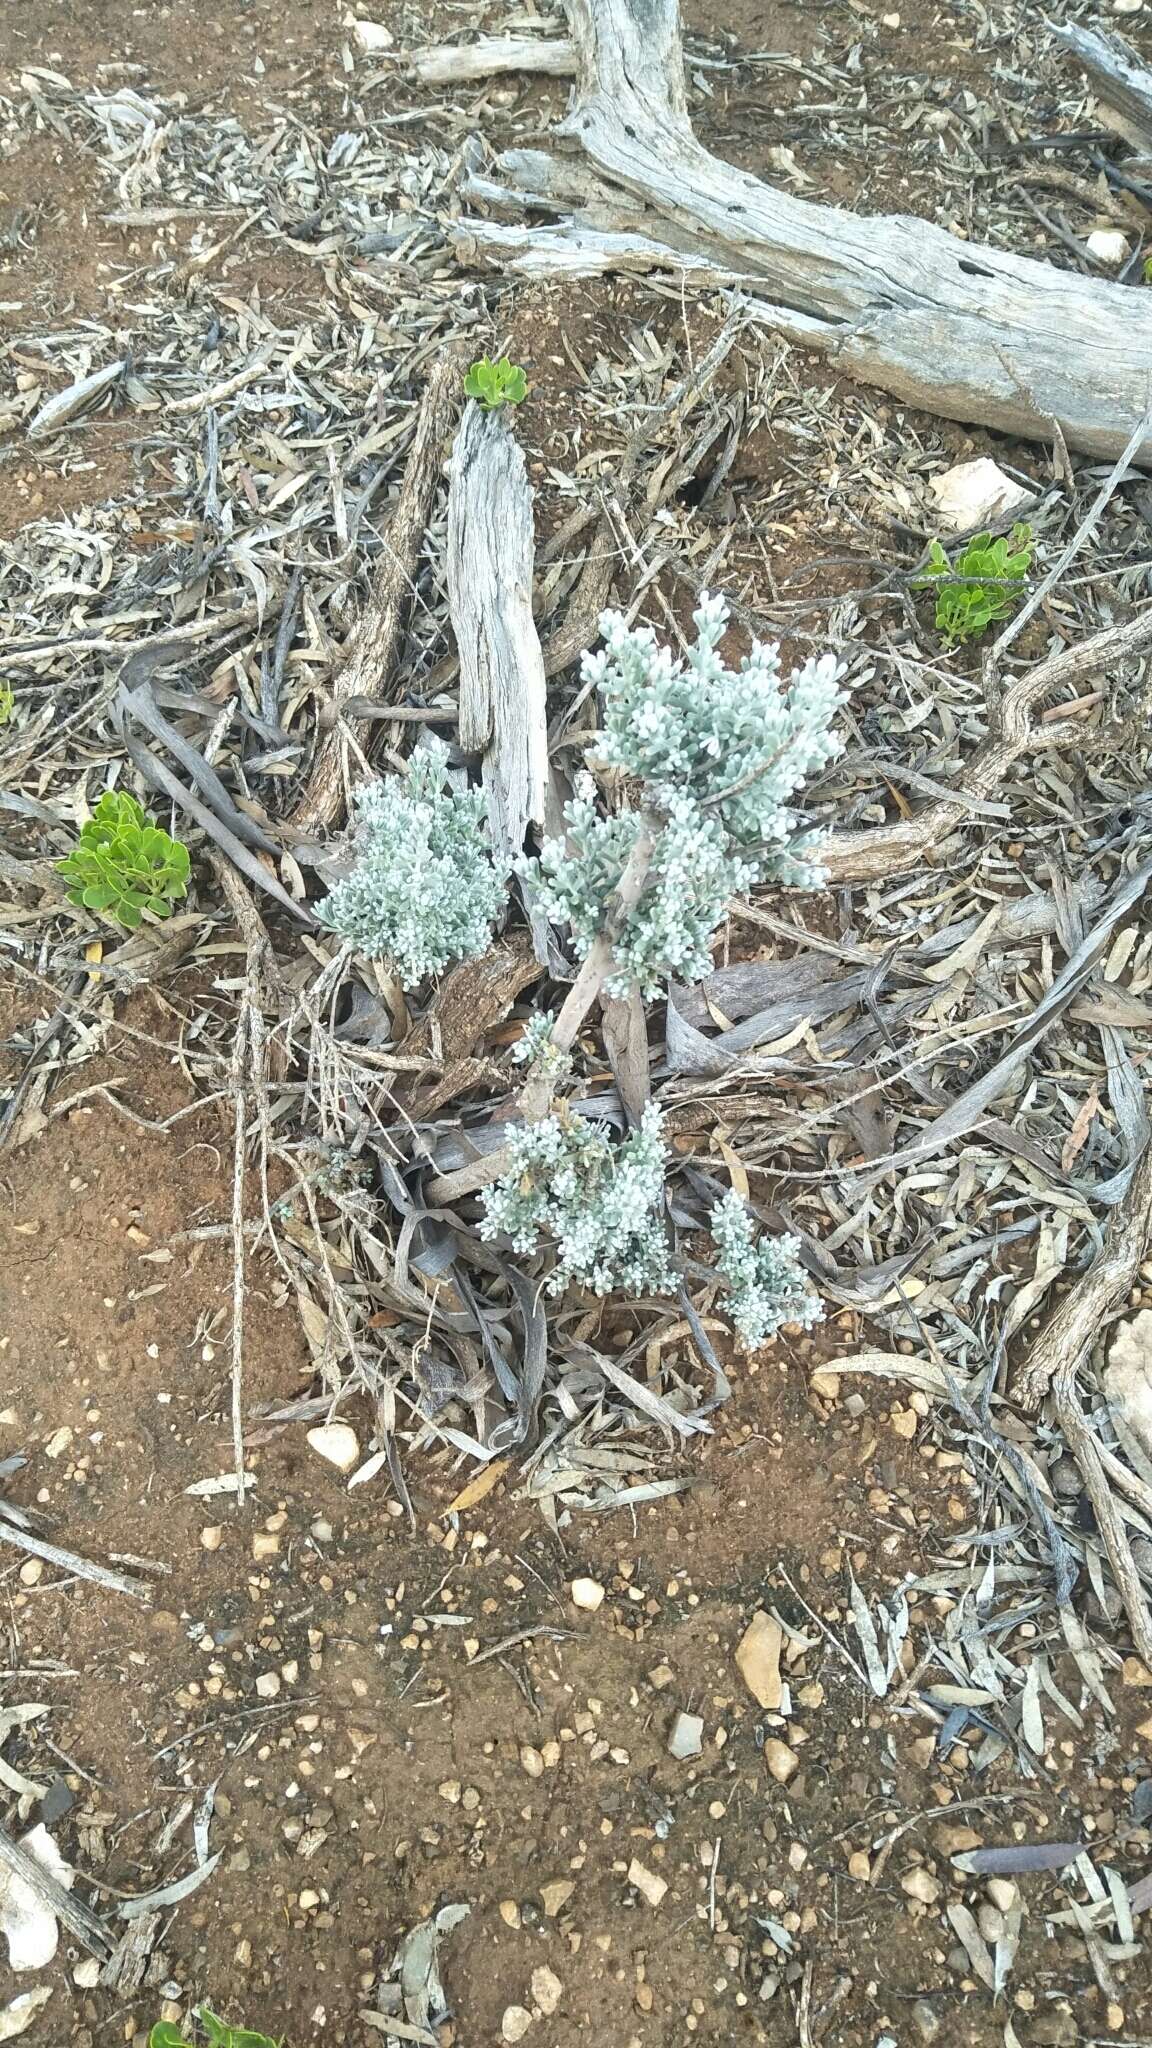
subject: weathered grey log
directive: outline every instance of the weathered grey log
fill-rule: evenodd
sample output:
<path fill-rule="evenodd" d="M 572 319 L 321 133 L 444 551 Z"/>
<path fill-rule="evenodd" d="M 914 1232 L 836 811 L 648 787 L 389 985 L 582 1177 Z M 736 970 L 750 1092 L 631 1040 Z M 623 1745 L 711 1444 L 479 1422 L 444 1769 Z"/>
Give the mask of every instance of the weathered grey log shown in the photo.
<path fill-rule="evenodd" d="M 517 71 L 556 76 L 572 76 L 575 70 L 575 50 L 568 39 L 508 36 L 482 37 L 468 45 L 438 45 L 409 53 L 404 63 L 409 75 L 424 84 L 451 85 L 473 82 L 487 76 Z"/>
<path fill-rule="evenodd" d="M 693 255 L 723 272 L 756 276 L 755 315 L 823 352 L 847 372 L 925 410 L 1032 438 L 1050 439 L 1057 423 L 1069 445 L 1096 455 L 1118 455 L 1144 411 L 1152 372 L 1152 294 L 1062 271 L 1027 257 L 968 243 L 919 218 L 854 215 L 780 192 L 706 152 L 688 122 L 677 0 L 566 0 L 578 66 L 574 106 L 556 133 L 579 144 L 600 175 L 603 201 L 564 222 L 568 260 L 581 253 L 573 235 L 591 225 L 603 235 L 619 230 Z M 612 246 L 599 239 L 585 248 L 591 269 L 603 269 Z M 1137 459 L 1152 464 L 1152 434 Z M 645 253 L 625 244 L 618 253 L 634 260 Z M 523 151 L 512 182 L 523 183 Z"/>
<path fill-rule="evenodd" d="M 1100 105 L 1101 119 L 1133 147 L 1152 154 L 1152 70 L 1140 63 L 1132 49 L 1118 37 L 1108 36 L 1073 23 L 1063 26 L 1049 24 L 1054 38 L 1065 47 L 1088 76 Z"/>
<path fill-rule="evenodd" d="M 546 680 L 542 652 L 532 613 L 534 550 L 532 499 L 523 453 L 502 411 L 489 412 L 470 402 L 453 444 L 449 493 L 447 572 L 449 610 L 460 662 L 459 741 L 465 752 L 483 753 L 482 776 L 489 798 L 489 825 L 497 866 L 506 873 L 523 850 L 528 824 L 543 825 L 547 782 Z"/>

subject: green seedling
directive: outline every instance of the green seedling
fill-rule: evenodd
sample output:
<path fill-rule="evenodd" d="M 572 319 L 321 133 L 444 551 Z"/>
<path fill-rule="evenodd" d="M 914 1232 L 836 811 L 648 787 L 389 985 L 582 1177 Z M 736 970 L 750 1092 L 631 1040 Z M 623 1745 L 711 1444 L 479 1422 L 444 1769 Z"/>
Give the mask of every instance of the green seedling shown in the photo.
<path fill-rule="evenodd" d="M 197 2009 L 197 2017 L 203 2030 L 208 2048 L 281 2048 L 279 2044 L 263 2033 L 243 2028 L 236 2028 L 221 2020 L 204 2005 Z M 195 2048 L 193 2044 L 178 2025 L 168 2021 L 160 2021 L 153 2025 L 149 2035 L 149 2048 Z"/>
<path fill-rule="evenodd" d="M 91 818 L 82 828 L 77 846 L 56 868 L 70 885 L 67 893 L 69 902 L 96 911 L 130 929 L 138 928 L 146 911 L 160 918 L 168 916 L 174 901 L 186 895 L 190 863 L 188 849 L 154 824 L 133 797 L 126 793 L 108 791 L 102 796 Z"/>
<path fill-rule="evenodd" d="M 912 589 L 934 589 L 936 594 L 935 624 L 950 649 L 982 634 L 994 621 L 1008 617 L 1017 605 L 1033 556 L 1031 528 L 1026 524 L 1017 524 L 1009 536 L 995 539 L 987 532 L 974 536 L 952 563 L 939 540 L 931 542 L 928 566 L 912 581 Z"/>
<path fill-rule="evenodd" d="M 494 362 L 484 357 L 471 365 L 465 379 L 465 394 L 488 411 L 495 411 L 505 404 L 518 405 L 526 398 L 528 386 L 525 372 L 521 366 L 510 363 L 506 357 Z"/>
<path fill-rule="evenodd" d="M 1144 258 L 1143 265 L 1143 279 L 1145 284 L 1152 286 L 1152 255 L 1149 255 Z"/>

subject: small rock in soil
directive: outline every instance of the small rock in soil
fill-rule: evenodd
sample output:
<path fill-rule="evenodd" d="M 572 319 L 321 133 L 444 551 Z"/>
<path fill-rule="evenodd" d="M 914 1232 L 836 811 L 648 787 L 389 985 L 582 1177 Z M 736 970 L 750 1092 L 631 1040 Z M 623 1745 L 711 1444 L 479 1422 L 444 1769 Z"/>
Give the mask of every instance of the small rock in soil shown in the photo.
<path fill-rule="evenodd" d="M 771 1776 L 780 1784 L 786 1784 L 795 1773 L 799 1765 L 799 1759 L 795 1752 L 784 1742 L 776 1738 L 771 1738 L 765 1742 L 763 1751 L 765 1762 Z"/>
<path fill-rule="evenodd" d="M 533 1972 L 531 1980 L 531 1989 L 534 2002 L 545 2017 L 551 2017 L 557 2010 L 563 1991 L 562 1982 L 548 1966 L 540 1966 Z"/>
<path fill-rule="evenodd" d="M 905 1873 L 900 1880 L 901 1887 L 906 1895 L 926 1905 L 935 1904 L 940 1897 L 941 1889 L 940 1882 L 925 1869 L 918 1866 Z"/>
<path fill-rule="evenodd" d="M 911 2015 L 921 2037 L 926 2042 L 933 2042 L 940 2029 L 940 2019 L 932 2007 L 925 1999 L 915 2000 L 911 2007 Z"/>
<path fill-rule="evenodd" d="M 927 489 L 941 523 L 948 530 L 959 533 L 979 528 L 1033 503 L 1033 495 L 1014 482 L 990 457 L 980 457 L 954 466 L 933 480 Z"/>
<path fill-rule="evenodd" d="M 753 1616 L 736 1650 L 735 1660 L 740 1674 L 752 1695 L 764 1709 L 778 1712 L 783 1694 L 779 1666 L 784 1634 L 780 1624 L 764 1610 L 758 1610 Z"/>
<path fill-rule="evenodd" d="M 541 1887 L 539 1894 L 546 1917 L 552 1918 L 556 1917 L 575 1891 L 575 1883 L 571 1880 L 555 1880 Z"/>
<path fill-rule="evenodd" d="M 703 1721 L 701 1717 L 680 1712 L 673 1721 L 667 1743 L 668 1753 L 678 1760 L 685 1760 L 699 1755 L 702 1749 Z"/>
<path fill-rule="evenodd" d="M 1079 2037 L 1076 2021 L 1068 2006 L 1059 2006 L 1038 2015 L 1032 2022 L 1028 2031 L 1028 2041 L 1037 2048 L 1076 2048 Z"/>
<path fill-rule="evenodd" d="M 969 1852 L 981 1847 L 983 1838 L 968 1826 L 943 1824 L 934 1831 L 933 1838 L 938 1849 L 943 1856 L 951 1857 Z"/>
<path fill-rule="evenodd" d="M 668 1889 L 667 1881 L 651 1871 L 637 1859 L 633 1858 L 628 1871 L 628 1881 L 652 1907 L 659 1907 Z"/>
<path fill-rule="evenodd" d="M 318 1455 L 342 1473 L 349 1473 L 358 1462 L 360 1454 L 357 1437 L 350 1425 L 336 1422 L 317 1426 L 307 1432 L 307 1442 Z"/>
<path fill-rule="evenodd" d="M 590 1612 L 598 1611 L 605 1597 L 605 1588 L 597 1581 L 588 1577 L 581 1577 L 572 1581 L 570 1591 L 572 1602 L 579 1609 Z"/>
<path fill-rule="evenodd" d="M 516 2043 L 523 2039 L 532 2024 L 532 2015 L 524 2006 L 512 2005 L 505 2009 L 502 2020 L 502 2039 L 508 2043 Z"/>

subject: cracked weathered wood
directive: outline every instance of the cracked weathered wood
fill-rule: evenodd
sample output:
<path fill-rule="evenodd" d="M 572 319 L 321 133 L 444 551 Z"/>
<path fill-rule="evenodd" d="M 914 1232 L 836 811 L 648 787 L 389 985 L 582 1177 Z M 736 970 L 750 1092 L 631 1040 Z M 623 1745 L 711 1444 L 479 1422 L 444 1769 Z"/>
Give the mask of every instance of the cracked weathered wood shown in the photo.
<path fill-rule="evenodd" d="M 1054 268 L 1043 262 L 960 240 L 929 221 L 895 216 L 859 216 L 780 192 L 710 154 L 696 139 L 687 116 L 677 0 L 566 0 L 578 65 L 575 103 L 556 134 L 579 145 L 598 173 L 599 198 L 589 203 L 540 196 L 550 211 L 567 213 L 558 230 L 537 235 L 539 253 L 555 268 L 603 270 L 615 254 L 636 267 L 652 263 L 652 245 L 665 245 L 672 270 L 691 259 L 749 279 L 755 316 L 831 358 L 845 372 L 930 412 L 1033 438 L 1051 440 L 1057 423 L 1068 445 L 1096 455 L 1117 456 L 1145 410 L 1152 373 L 1152 295 Z M 509 167 L 514 185 L 523 193 L 527 152 L 517 152 Z M 528 268 L 530 231 L 512 256 L 518 270 Z M 483 246 L 484 227 L 465 220 L 459 228 Z M 536 186 L 562 190 L 563 176 L 536 177 Z M 1152 464 L 1152 435 L 1137 458 Z"/>
<path fill-rule="evenodd" d="M 447 572 L 449 608 L 460 664 L 459 741 L 463 751 L 482 754 L 482 778 L 488 794 L 490 831 L 497 867 L 506 874 L 523 851 L 527 827 L 544 823 L 548 767 L 545 669 L 532 609 L 534 542 L 531 490 L 522 451 L 504 411 L 486 412 L 473 402 L 468 404 L 453 446 L 449 494 Z"/>
<path fill-rule="evenodd" d="M 1117 37 L 1108 36 L 1072 23 L 1063 26 L 1051 25 L 1051 32 L 1087 74 L 1105 124 L 1139 150 L 1152 153 L 1152 71 L 1140 63 L 1132 50 Z"/>
<path fill-rule="evenodd" d="M 565 39 L 508 35 L 501 37 L 483 37 L 468 45 L 438 45 L 409 53 L 404 61 L 408 74 L 422 83 L 453 86 L 508 72 L 523 72 L 554 76 L 571 76 L 576 68 L 573 45 Z"/>

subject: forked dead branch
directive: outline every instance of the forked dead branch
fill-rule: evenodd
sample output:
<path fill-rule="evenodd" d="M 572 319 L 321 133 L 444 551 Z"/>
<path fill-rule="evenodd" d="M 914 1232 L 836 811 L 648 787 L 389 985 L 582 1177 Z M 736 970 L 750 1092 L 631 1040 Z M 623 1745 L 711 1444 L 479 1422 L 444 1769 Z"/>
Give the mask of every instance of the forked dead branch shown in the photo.
<path fill-rule="evenodd" d="M 616 267 L 683 273 L 699 283 L 741 283 L 757 316 L 780 333 L 828 356 L 840 369 L 930 412 L 1045 441 L 1057 430 L 1074 449 L 1115 456 L 1146 409 L 1152 368 L 1152 298 L 990 247 L 966 243 L 922 220 L 850 214 L 793 197 L 730 166 L 698 143 L 687 112 L 678 0 L 566 0 L 576 55 L 576 98 L 556 137 L 576 145 L 589 163 L 520 150 L 501 160 L 505 194 L 484 188 L 503 210 L 540 209 L 561 216 L 555 228 L 510 228 L 470 218 L 461 224 L 458 243 L 526 275 L 594 275 Z M 1135 458 L 1152 463 L 1152 436 Z"/>

